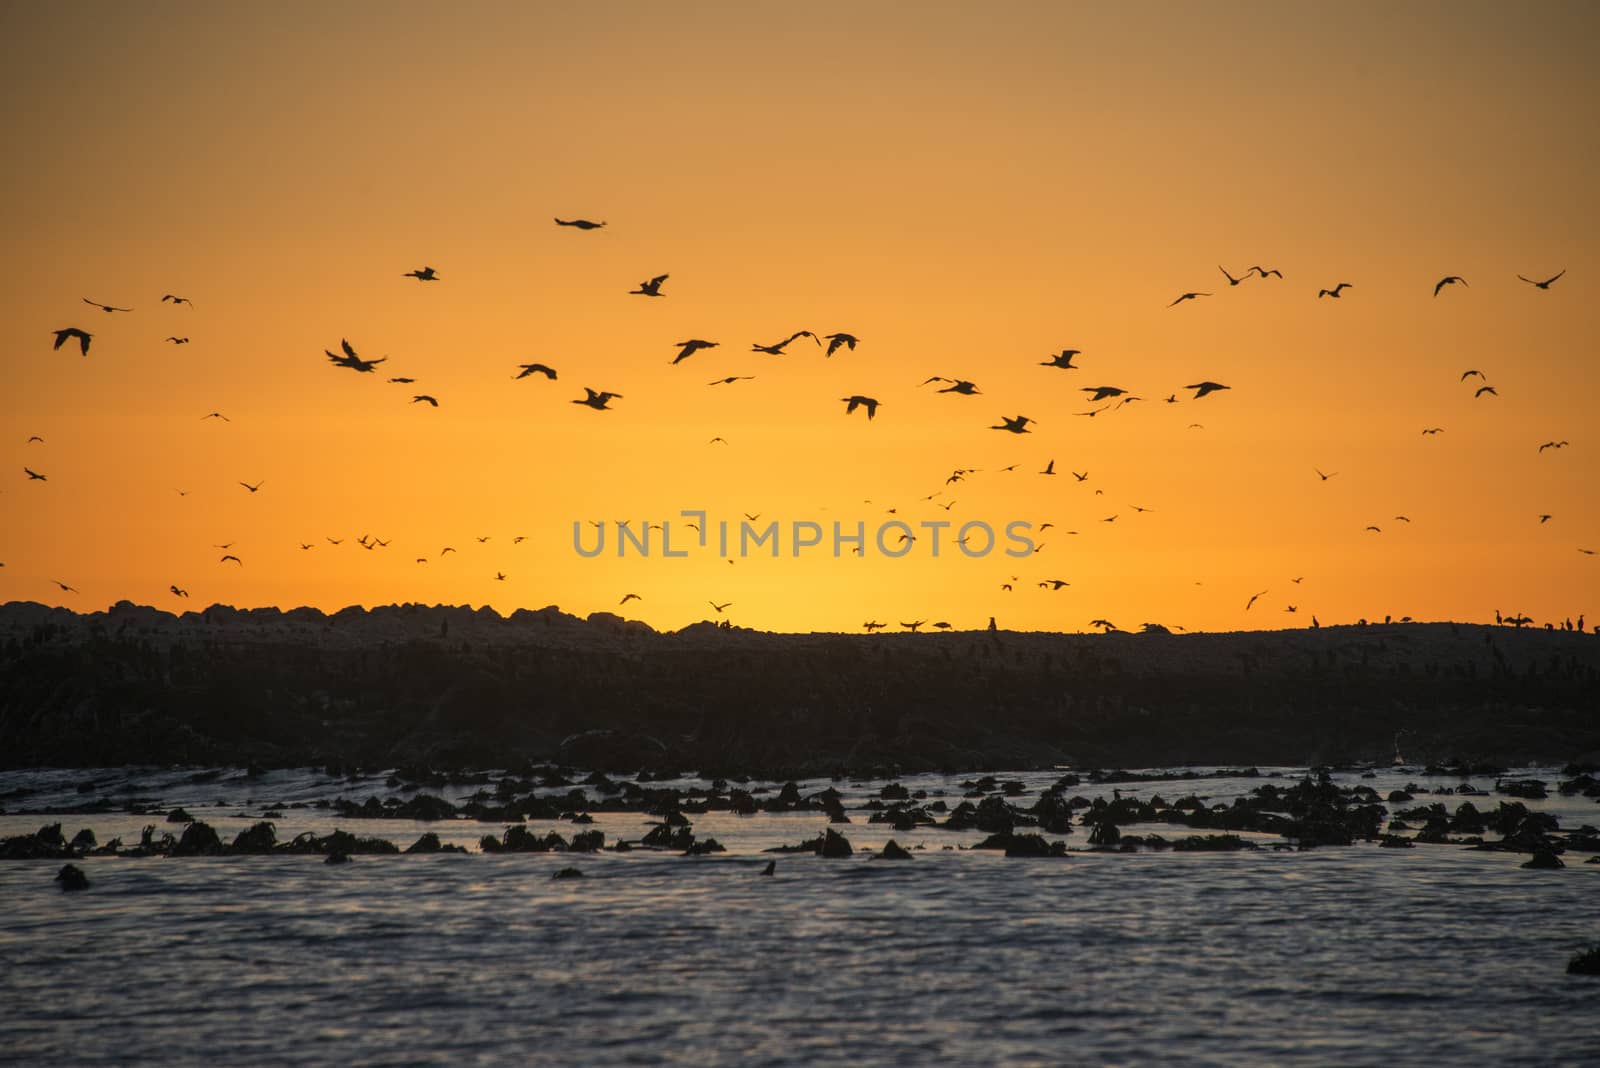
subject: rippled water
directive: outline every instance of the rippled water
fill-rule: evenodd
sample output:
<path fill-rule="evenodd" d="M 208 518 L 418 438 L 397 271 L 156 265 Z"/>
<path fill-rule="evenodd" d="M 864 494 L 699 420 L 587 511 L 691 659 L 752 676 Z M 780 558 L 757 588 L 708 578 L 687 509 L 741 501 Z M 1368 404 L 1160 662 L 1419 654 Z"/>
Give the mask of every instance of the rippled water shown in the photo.
<path fill-rule="evenodd" d="M 1392 851 L 1367 844 L 1302 852 L 1076 854 L 1030 861 L 963 849 L 980 835 L 929 830 L 898 834 L 854 811 L 846 833 L 860 851 L 894 838 L 917 853 L 912 862 L 779 856 L 775 878 L 760 877 L 764 848 L 813 836 L 828 825 L 820 813 L 693 816 L 696 836 L 714 835 L 730 852 L 693 859 L 664 853 L 362 856 L 341 867 L 303 856 L 184 859 L 95 857 L 79 862 L 94 884 L 83 894 L 57 891 L 54 861 L 0 863 L 0 1060 L 34 1064 L 962 1064 L 1600 1064 L 1600 980 L 1565 975 L 1566 959 L 1600 934 L 1600 868 L 1571 853 L 1564 871 L 1520 870 L 1521 856 L 1444 845 Z M 90 794 L 179 803 L 228 838 L 270 805 L 387 793 L 381 779 L 342 780 L 307 771 L 191 783 L 189 771 L 0 773 L 0 793 L 22 785 L 34 791 L 7 804 L 36 813 L 85 801 L 75 784 L 96 781 Z M 309 807 L 277 819 L 280 838 L 339 827 L 408 844 L 425 829 L 468 845 L 500 824 L 343 820 Z M 1237 797 L 1262 779 L 1118 784 L 1126 795 Z M 68 837 L 81 825 L 132 842 L 151 817 L 108 813 L 60 818 Z M 1558 814 L 1564 829 L 1600 821 L 1594 801 L 1554 797 L 1528 805 Z M 640 837 L 649 823 L 637 814 L 597 814 L 607 839 Z M 958 801 L 961 779 L 925 775 L 899 780 Z M 835 784 L 853 809 L 883 784 L 808 782 L 803 793 Z M 27 833 L 56 817 L 0 815 L 0 836 Z M 1416 771 L 1385 772 L 1368 783 L 1383 793 L 1407 781 L 1433 786 Z M 1021 773 L 1030 795 L 1056 776 Z M 586 878 L 553 882 L 552 872 L 571 864 Z M 1110 795 L 1087 784 L 1069 793 Z"/>

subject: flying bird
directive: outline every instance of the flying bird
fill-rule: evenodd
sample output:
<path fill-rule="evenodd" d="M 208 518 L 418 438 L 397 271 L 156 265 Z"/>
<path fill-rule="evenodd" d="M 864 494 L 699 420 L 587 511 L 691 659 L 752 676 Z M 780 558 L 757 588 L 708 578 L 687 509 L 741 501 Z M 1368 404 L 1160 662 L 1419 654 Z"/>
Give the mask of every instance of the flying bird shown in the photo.
<path fill-rule="evenodd" d="M 1247 275 L 1252 272 L 1256 272 L 1264 279 L 1270 275 L 1282 279 L 1282 274 L 1280 270 L 1274 269 L 1265 269 L 1258 265 L 1250 267 L 1247 271 Z"/>
<path fill-rule="evenodd" d="M 28 438 L 25 444 L 38 443 L 44 443 L 44 439 L 36 434 Z"/>
<path fill-rule="evenodd" d="M 389 384 L 414 384 L 416 380 L 410 377 L 393 377 L 387 380 Z"/>
<path fill-rule="evenodd" d="M 507 577 L 505 573 L 497 571 L 494 577 L 496 581 L 505 581 Z"/>
<path fill-rule="evenodd" d="M 823 336 L 829 342 L 824 355 L 829 358 L 842 346 L 846 347 L 853 352 L 859 340 L 856 336 L 841 332 Z"/>
<path fill-rule="evenodd" d="M 1458 381 L 1463 381 L 1469 377 L 1476 376 L 1482 379 L 1486 379 L 1486 377 L 1480 370 L 1470 369 L 1462 373 Z"/>
<path fill-rule="evenodd" d="M 1459 276 L 1446 276 L 1437 282 L 1434 288 L 1433 294 L 1435 298 L 1444 286 L 1451 284 L 1459 283 L 1465 287 L 1467 284 L 1465 279 Z"/>
<path fill-rule="evenodd" d="M 98 308 L 107 313 L 116 312 L 131 312 L 133 309 L 109 305 L 94 301 L 88 298 L 82 298 L 83 302 L 90 305 Z"/>
<path fill-rule="evenodd" d="M 752 351 L 765 353 L 773 355 L 783 355 L 786 346 L 800 337 L 809 337 L 820 346 L 821 342 L 814 333 L 808 330 L 802 330 L 794 333 L 782 341 L 770 345 L 752 344 Z"/>
<path fill-rule="evenodd" d="M 193 302 L 188 298 L 166 293 L 161 299 L 162 303 L 170 302 L 175 305 L 182 304 L 186 304 L 193 308 Z"/>
<path fill-rule="evenodd" d="M 1054 469 L 1054 460 L 1052 459 L 1048 461 L 1046 468 L 1039 472 L 1040 475 L 1054 476 L 1056 473 Z"/>
<path fill-rule="evenodd" d="M 1002 417 L 1002 424 L 990 426 L 990 429 L 1003 430 L 1018 434 L 1031 432 L 1026 429 L 1028 423 L 1036 421 L 1028 417 L 1020 415 L 1013 417 Z"/>
<path fill-rule="evenodd" d="M 1542 290 L 1548 290 L 1551 284 L 1565 274 L 1565 268 L 1557 274 L 1543 281 L 1537 281 L 1518 274 L 1518 278 Z"/>
<path fill-rule="evenodd" d="M 737 381 L 746 380 L 752 380 L 756 377 L 752 375 L 748 376 L 731 376 L 708 383 L 709 387 L 721 384 L 731 384 Z"/>
<path fill-rule="evenodd" d="M 170 592 L 174 595 L 180 597 L 187 598 L 189 595 L 187 590 L 179 587 L 175 583 L 169 586 Z"/>
<path fill-rule="evenodd" d="M 643 600 L 637 593 L 626 593 L 619 603 L 619 607 L 626 604 L 631 600 Z"/>
<path fill-rule="evenodd" d="M 47 476 L 36 472 L 25 466 L 24 470 L 29 480 L 48 481 Z"/>
<path fill-rule="evenodd" d="M 1547 523 L 1553 516 L 1550 514 L 1539 514 L 1539 520 L 1541 524 Z"/>
<path fill-rule="evenodd" d="M 50 579 L 50 581 L 57 585 L 63 592 L 69 592 L 76 593 L 80 592 L 76 588 L 58 580 Z"/>
<path fill-rule="evenodd" d="M 219 562 L 226 562 L 231 560 L 242 567 L 242 560 L 235 555 L 230 553 L 225 555 L 220 558 Z"/>
<path fill-rule="evenodd" d="M 1093 394 L 1088 403 L 1097 403 L 1103 400 L 1124 395 L 1127 391 L 1119 387 L 1103 386 L 1083 387 L 1081 391 Z"/>
<path fill-rule="evenodd" d="M 1569 445 L 1568 441 L 1564 440 L 1558 442 L 1554 441 L 1549 441 L 1539 446 L 1538 452 L 1542 453 L 1547 448 L 1559 449 Z"/>
<path fill-rule="evenodd" d="M 164 341 L 178 345 L 188 344 L 190 340 L 187 336 L 183 337 L 169 336 Z"/>
<path fill-rule="evenodd" d="M 672 362 L 672 365 L 676 365 L 701 350 L 718 347 L 719 343 L 700 339 L 691 339 L 686 341 L 675 343 L 681 347 L 679 352 Z"/>
<path fill-rule="evenodd" d="M 904 628 L 914 633 L 927 621 L 925 620 L 910 622 L 901 621 L 900 625 Z"/>
<path fill-rule="evenodd" d="M 1058 591 L 1064 587 L 1071 585 L 1066 580 L 1053 579 L 1041 581 L 1037 584 L 1039 588 L 1047 588 Z"/>
<path fill-rule="evenodd" d="M 1426 428 L 1422 430 L 1422 435 L 1435 435 L 1444 431 L 1444 428 L 1440 427 L 1435 427 L 1431 428 Z"/>
<path fill-rule="evenodd" d="M 1263 590 L 1251 596 L 1247 602 L 1245 608 L 1246 612 L 1250 609 L 1259 597 L 1264 595 L 1269 591 Z"/>
<path fill-rule="evenodd" d="M 875 417 L 876 409 L 880 403 L 877 399 L 858 395 L 853 395 L 839 399 L 847 404 L 846 415 L 853 413 L 859 407 L 863 405 L 866 409 L 869 420 Z"/>
<path fill-rule="evenodd" d="M 651 297 L 658 297 L 662 295 L 659 291 L 662 284 L 670 276 L 664 274 L 639 283 L 639 288 L 629 292 L 636 295 L 645 295 Z"/>
<path fill-rule="evenodd" d="M 585 398 L 574 400 L 570 403 L 585 405 L 598 410 L 610 410 L 607 406 L 611 399 L 622 399 L 622 395 L 606 391 L 597 392 L 588 387 L 584 387 L 586 394 Z"/>
<path fill-rule="evenodd" d="M 79 328 L 70 327 L 53 331 L 55 340 L 52 350 L 59 350 L 69 338 L 77 340 L 80 347 L 81 355 L 86 356 L 93 335 Z"/>
<path fill-rule="evenodd" d="M 424 394 L 413 396 L 413 403 L 425 402 L 435 408 L 439 406 L 437 399 L 430 395 Z"/>
<path fill-rule="evenodd" d="M 1089 474 L 1087 471 L 1080 473 L 1073 470 L 1071 472 L 1076 480 L 1081 483 L 1088 480 Z"/>
<path fill-rule="evenodd" d="M 219 419 L 225 422 L 231 422 L 231 420 L 220 412 L 214 411 L 204 416 L 202 416 L 200 421 L 205 421 L 211 419 Z"/>
<path fill-rule="evenodd" d="M 1231 287 L 1236 286 L 1249 277 L 1253 270 L 1247 271 L 1245 275 L 1238 278 L 1233 277 L 1223 266 L 1219 265 L 1219 269 L 1228 281 Z"/>
<path fill-rule="evenodd" d="M 719 605 L 713 601 L 707 601 L 719 615 L 727 608 L 732 606 L 733 602 L 727 602 Z"/>
<path fill-rule="evenodd" d="M 1231 387 L 1207 380 L 1200 383 L 1185 386 L 1184 388 L 1192 389 L 1197 391 L 1193 399 L 1199 399 L 1213 392 L 1220 390 L 1230 389 Z"/>
<path fill-rule="evenodd" d="M 1346 288 L 1351 288 L 1353 284 L 1345 282 L 1341 282 L 1331 289 L 1319 289 L 1318 296 L 1319 299 L 1325 296 L 1337 299 L 1341 297 L 1342 290 Z"/>
<path fill-rule="evenodd" d="M 557 217 L 554 220 L 558 226 L 571 227 L 586 231 L 600 228 L 606 225 L 605 221 L 596 222 L 585 219 L 563 220 Z"/>
<path fill-rule="evenodd" d="M 264 483 L 264 479 L 253 485 L 240 481 L 238 484 L 245 488 L 252 494 L 257 493 Z"/>
<path fill-rule="evenodd" d="M 1494 396 L 1498 396 L 1497 390 L 1491 385 L 1485 385 L 1477 389 L 1474 394 L 1475 398 L 1487 393 Z"/>
<path fill-rule="evenodd" d="M 961 380 L 936 376 L 932 376 L 920 385 L 926 385 L 935 382 L 946 382 L 950 385 L 937 391 L 939 393 L 955 393 L 968 396 L 981 394 L 974 382 L 967 380 Z"/>
<path fill-rule="evenodd" d="M 364 360 L 360 358 L 347 340 L 341 339 L 341 347 L 344 355 L 337 355 L 330 351 L 324 350 L 330 361 L 340 366 L 349 368 L 362 373 L 371 373 L 377 365 L 387 361 L 387 357 L 380 358 L 375 360 Z"/>
<path fill-rule="evenodd" d="M 419 269 L 416 269 L 403 275 L 403 277 L 409 277 L 414 278 L 420 281 L 435 281 L 439 279 L 434 268 L 430 266 L 425 266 Z"/>
<path fill-rule="evenodd" d="M 1375 525 L 1369 525 L 1365 527 L 1365 531 L 1375 532 L 1382 534 L 1381 528 Z"/>
<path fill-rule="evenodd" d="M 522 369 L 515 378 L 519 380 L 534 374 L 542 374 L 552 381 L 557 379 L 557 372 L 547 365 L 540 363 L 518 365 Z"/>
<path fill-rule="evenodd" d="M 863 628 L 868 634 L 875 630 L 884 628 L 886 624 L 882 622 L 872 621 L 863 622 Z"/>
<path fill-rule="evenodd" d="M 1045 361 L 1041 361 L 1039 365 L 1044 366 L 1065 369 L 1080 369 L 1071 362 L 1074 356 L 1081 354 L 1081 350 L 1071 349 L 1063 349 L 1060 353 Z"/>
<path fill-rule="evenodd" d="M 1185 292 L 1168 305 L 1168 307 L 1174 306 L 1186 300 L 1192 300 L 1201 297 L 1208 297 L 1213 294 L 1206 292 Z"/>

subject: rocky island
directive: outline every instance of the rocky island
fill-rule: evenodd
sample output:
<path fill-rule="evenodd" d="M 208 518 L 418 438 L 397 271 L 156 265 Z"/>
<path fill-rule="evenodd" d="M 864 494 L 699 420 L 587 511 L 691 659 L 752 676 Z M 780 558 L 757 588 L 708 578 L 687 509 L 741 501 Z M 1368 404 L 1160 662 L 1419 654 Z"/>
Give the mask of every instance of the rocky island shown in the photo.
<path fill-rule="evenodd" d="M 774 776 L 883 771 L 1205 764 L 1332 764 L 1394 760 L 1514 763 L 1600 759 L 1600 638 L 1584 633 L 1456 623 L 1372 624 L 1263 632 L 1058 634 L 999 630 L 926 634 L 774 634 L 701 623 L 667 634 L 605 612 L 578 619 L 553 607 L 503 616 L 487 608 L 404 604 L 342 611 L 211 608 L 179 615 L 125 602 L 92 614 L 18 601 L 0 607 L 0 766 L 115 766 L 133 763 L 481 767 L 550 760 L 615 771 L 682 768 Z"/>

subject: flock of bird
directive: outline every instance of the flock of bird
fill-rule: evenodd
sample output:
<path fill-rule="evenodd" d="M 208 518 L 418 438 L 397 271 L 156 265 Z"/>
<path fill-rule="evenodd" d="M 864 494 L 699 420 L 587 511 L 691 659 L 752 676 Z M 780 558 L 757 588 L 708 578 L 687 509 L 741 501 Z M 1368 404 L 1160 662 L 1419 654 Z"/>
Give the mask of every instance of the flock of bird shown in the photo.
<path fill-rule="evenodd" d="M 809 339 L 829 359 L 842 352 L 854 353 L 862 339 L 844 330 L 822 335 L 803 328 L 771 343 L 752 342 L 749 352 L 782 357 L 790 345 L 802 339 Z M 1079 387 L 1089 406 L 1076 415 L 1094 417 L 1146 400 L 1123 386 L 1100 384 Z M 331 366 L 361 374 L 375 374 L 389 357 L 363 358 L 348 339 L 340 339 L 339 351 L 323 350 Z M 936 393 L 970 398 L 986 396 L 974 380 L 958 376 L 932 375 L 919 386 L 940 385 Z M 75 324 L 54 330 L 54 351 L 74 342 L 81 356 L 88 358 L 95 334 Z M 670 367 L 680 365 L 702 352 L 720 347 L 721 342 L 697 337 L 674 342 Z M 1218 264 L 1230 290 L 1253 279 L 1283 281 L 1283 271 L 1255 264 L 1237 276 Z M 855 393 L 840 398 L 846 417 L 861 410 L 871 422 L 886 403 L 878 397 Z M 583 386 L 584 396 L 570 401 L 597 411 L 612 411 L 611 402 L 624 399 L 623 393 Z M 1038 420 L 1020 413 L 1001 416 L 987 428 L 1015 435 L 1029 434 Z M 1080 372 L 1080 349 L 1065 348 L 1037 364 L 1054 371 Z M 663 288 L 671 276 L 665 272 L 643 280 L 627 294 L 656 299 L 667 298 Z M 559 372 L 547 363 L 531 362 L 517 365 L 516 381 L 538 376 L 554 383 Z M 1198 401 L 1233 387 L 1206 378 L 1182 386 Z M 1460 382 L 1476 377 L 1482 381 L 1473 394 L 1474 398 L 1497 397 L 1499 392 L 1479 369 L 1463 371 Z M 444 279 L 433 266 L 424 265 L 400 276 L 421 283 L 438 283 Z M 555 218 L 556 226 L 592 232 L 607 226 L 606 221 Z M 1317 291 L 1316 298 L 1342 299 L 1354 284 L 1342 281 Z M 132 313 L 134 309 L 84 298 L 83 302 L 107 315 Z M 1433 285 L 1435 299 L 1447 286 L 1469 287 L 1465 278 L 1448 274 Z M 1545 292 L 1567 272 L 1563 270 L 1541 281 L 1518 274 L 1520 280 Z M 1208 291 L 1185 291 L 1168 304 L 1168 308 L 1216 295 Z M 707 386 L 725 386 L 755 379 L 754 373 L 714 378 Z M 386 547 L 390 542 L 363 534 L 354 544 L 371 551 Z M 1053 577 L 1037 581 L 1038 588 L 1058 593 L 1072 583 Z M 431 393 L 413 393 L 411 403 L 438 408 L 441 400 Z M 244 561 L 225 543 L 219 563 L 244 567 Z M 47 483 L 49 476 L 28 466 L 22 467 L 28 483 Z M 945 487 L 962 482 L 978 469 L 956 469 L 945 482 Z M 162 296 L 161 304 L 194 306 L 190 298 L 169 293 Z M 253 496 L 262 490 L 264 480 L 239 481 L 238 485 Z M 1568 447 L 1568 440 L 1550 440 L 1538 446 L 1538 453 Z M 943 489 L 922 498 L 948 511 L 956 502 L 936 501 Z M 176 346 L 190 343 L 188 335 L 171 334 L 163 340 Z M 174 582 L 168 589 L 173 597 L 188 598 L 188 589 Z M 406 376 L 388 377 L 389 384 L 412 385 L 417 380 Z M 710 601 L 711 607 L 720 617 L 733 603 Z M 231 422 L 225 414 L 214 410 L 200 419 Z M 1055 476 L 1055 461 L 1052 457 L 1037 475 Z M 1312 468 L 1318 479 L 1325 483 L 1339 474 Z M 1013 575 L 1010 582 L 1000 583 L 1000 592 L 1012 593 L 1019 579 Z M 76 587 L 56 579 L 50 579 L 62 592 L 77 593 Z M 1101 617 L 1089 625 L 1106 630 L 1119 629 Z M 1249 611 L 1268 590 L 1251 595 L 1243 610 Z M 915 632 L 928 621 L 901 622 L 903 628 Z M 618 606 L 643 599 L 638 593 L 627 593 Z M 1089 471 L 1070 472 L 1079 484 L 1089 480 Z M 862 625 L 868 633 L 887 625 L 870 620 Z M 1171 405 L 1180 400 L 1175 389 L 1161 399 Z M 1425 437 L 1444 433 L 1444 427 L 1423 428 Z M 1034 528 L 1041 535 L 1055 526 L 1047 521 Z M 952 629 L 946 620 L 931 624 L 936 630 Z M 1382 528 L 1374 522 L 1364 530 L 1381 535 Z M 493 578 L 505 582 L 507 573 L 497 569 Z M 346 539 L 327 537 L 329 543 L 338 547 Z M 445 546 L 438 557 L 456 552 L 455 547 Z M 1290 603 L 1282 611 L 1298 613 L 1298 605 Z M 1116 521 L 1118 513 L 1100 519 L 1104 524 Z M 27 444 L 42 444 L 44 439 L 33 435 Z M 1399 514 L 1393 521 L 1410 523 L 1410 518 Z M 999 469 L 1002 473 L 1016 471 L 1018 464 Z M 713 444 L 727 444 L 721 436 L 710 439 Z M 300 543 L 301 551 L 313 549 L 312 543 Z M 1153 510 L 1134 505 L 1135 514 Z M 417 564 L 428 563 L 428 556 L 417 556 Z M 915 542 L 917 535 L 906 535 L 902 540 Z M 489 542 L 489 536 L 479 536 L 478 544 Z M 1203 424 L 1191 423 L 1189 429 L 1203 429 Z M 512 544 L 520 544 L 525 538 L 517 535 Z M 1580 549 L 1585 555 L 1595 555 L 1594 550 Z M 1541 524 L 1552 517 L 1543 513 Z M 1312 626 L 1321 625 L 1313 614 Z M 1038 543 L 1035 554 L 1046 546 Z"/>

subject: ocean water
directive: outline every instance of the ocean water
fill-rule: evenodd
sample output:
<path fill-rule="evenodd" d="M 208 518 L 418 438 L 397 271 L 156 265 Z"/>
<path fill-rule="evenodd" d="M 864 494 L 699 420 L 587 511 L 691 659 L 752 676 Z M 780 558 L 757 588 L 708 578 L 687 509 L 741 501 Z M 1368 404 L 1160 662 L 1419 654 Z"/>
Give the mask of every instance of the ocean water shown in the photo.
<path fill-rule="evenodd" d="M 1396 850 L 1369 845 L 1224 853 L 1089 853 L 1084 828 L 1074 826 L 1067 859 L 1019 859 L 967 848 L 982 834 L 868 825 L 862 806 L 883 782 L 801 782 L 806 795 L 831 785 L 845 793 L 853 858 L 779 855 L 774 877 L 760 876 L 768 847 L 813 837 L 829 825 L 821 813 L 691 816 L 697 837 L 715 836 L 729 851 L 700 858 L 661 852 L 362 856 L 336 867 L 315 856 L 83 859 L 91 889 L 62 894 L 52 880 L 61 861 L 0 862 L 0 1062 L 47 1065 L 483 1064 L 718 1065 L 1406 1064 L 1589 1065 L 1600 1063 L 1600 979 L 1565 975 L 1566 960 L 1600 935 L 1600 867 L 1569 851 L 1564 871 L 1521 870 L 1525 856 L 1442 845 Z M 133 843 L 152 817 L 123 812 L 44 817 L 100 796 L 182 806 L 229 838 L 272 806 L 389 794 L 381 776 L 350 780 L 303 769 L 249 779 L 233 770 L 196 784 L 194 768 L 0 773 L 10 815 L 0 815 L 0 836 L 28 833 L 51 821 Z M 313 808 L 283 808 L 278 838 L 339 827 L 407 845 L 425 830 L 470 847 L 503 824 L 343 820 Z M 1228 799 L 1267 781 L 1291 786 L 1300 769 L 1262 769 L 1276 776 L 1114 785 L 1126 795 Z M 1564 831 L 1600 821 L 1595 801 L 1553 794 L 1528 806 L 1557 814 Z M 1374 780 L 1336 774 L 1342 784 L 1456 786 L 1414 770 L 1382 770 Z M 640 814 L 596 814 L 593 828 L 637 841 L 651 824 Z M 897 781 L 958 803 L 964 776 L 912 776 Z M 1026 806 L 1057 774 L 1017 773 L 1027 792 L 1012 802 Z M 891 836 L 916 855 L 907 863 L 869 857 Z M 536 820 L 529 830 L 571 833 L 585 828 Z M 1067 793 L 1109 797 L 1113 787 L 1085 784 Z M 428 791 L 461 800 L 478 787 Z M 1167 825 L 1124 832 L 1189 833 Z M 584 878 L 552 880 L 567 865 Z M 1554 784 L 1554 769 L 1527 771 Z M 1470 798 L 1482 810 L 1502 798 Z"/>

